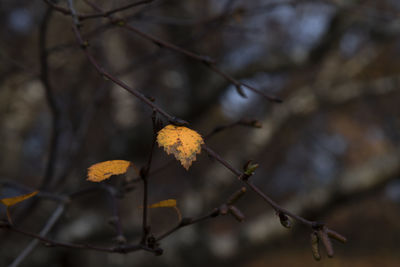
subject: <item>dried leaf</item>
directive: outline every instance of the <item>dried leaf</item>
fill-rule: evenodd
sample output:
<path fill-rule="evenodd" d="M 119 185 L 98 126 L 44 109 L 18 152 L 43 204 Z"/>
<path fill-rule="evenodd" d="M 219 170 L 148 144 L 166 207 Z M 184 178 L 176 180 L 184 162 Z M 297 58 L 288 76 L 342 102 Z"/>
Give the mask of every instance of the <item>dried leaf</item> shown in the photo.
<path fill-rule="evenodd" d="M 149 205 L 149 208 L 153 208 L 166 207 L 176 207 L 176 200 L 174 199 L 168 199 L 166 200 L 165 200 L 155 203 L 151 205 Z"/>
<path fill-rule="evenodd" d="M 174 208 L 177 213 L 179 222 L 182 218 L 180 210 L 177 207 L 177 201 L 174 199 L 167 199 L 153 204 L 148 206 L 148 208 L 161 208 L 163 207 Z"/>
<path fill-rule="evenodd" d="M 1 203 L 8 207 L 12 206 L 21 202 L 34 196 L 39 192 L 37 191 L 36 191 L 26 194 L 13 197 L 0 199 Z"/>
<path fill-rule="evenodd" d="M 13 197 L 0 199 L 0 202 L 6 206 L 6 212 L 8 220 L 10 224 L 13 224 L 12 221 L 10 212 L 9 207 L 10 207 L 21 202 L 34 196 L 39 192 L 37 191 L 33 191 L 33 192 L 26 194 Z"/>
<path fill-rule="evenodd" d="M 157 139 L 158 144 L 163 147 L 167 154 L 174 154 L 175 158 L 180 161 L 183 167 L 188 170 L 192 163 L 192 162 L 196 160 L 196 154 L 201 153 L 201 146 L 204 142 L 201 136 L 195 131 L 183 126 L 176 126 L 172 124 L 168 125 L 158 132 Z"/>
<path fill-rule="evenodd" d="M 99 182 L 104 180 L 107 179 L 113 175 L 117 175 L 126 173 L 130 165 L 130 161 L 120 160 L 112 160 L 110 161 L 101 162 L 96 164 L 95 164 L 88 168 L 88 175 L 87 180 L 94 182 Z"/>

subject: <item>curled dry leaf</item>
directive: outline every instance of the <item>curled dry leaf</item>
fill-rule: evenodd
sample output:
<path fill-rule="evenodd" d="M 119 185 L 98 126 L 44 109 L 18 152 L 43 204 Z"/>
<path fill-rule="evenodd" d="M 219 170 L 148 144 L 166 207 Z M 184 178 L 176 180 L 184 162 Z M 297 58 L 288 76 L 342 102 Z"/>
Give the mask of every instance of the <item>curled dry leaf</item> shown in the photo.
<path fill-rule="evenodd" d="M 0 202 L 6 206 L 9 207 L 19 203 L 34 196 L 39 192 L 37 191 L 36 191 L 26 194 L 13 197 L 0 199 Z"/>
<path fill-rule="evenodd" d="M 177 204 L 175 199 L 168 199 L 166 200 L 165 200 L 155 203 L 151 205 L 149 205 L 149 208 L 153 208 L 166 207 L 176 207 Z"/>
<path fill-rule="evenodd" d="M 166 199 L 168 200 L 163 200 L 159 202 L 149 205 L 148 208 L 163 208 L 165 207 L 170 208 L 174 208 L 177 214 L 179 222 L 182 218 L 181 213 L 177 206 L 177 201 L 174 199 Z"/>
<path fill-rule="evenodd" d="M 120 160 L 112 160 L 110 161 L 101 162 L 96 164 L 95 164 L 88 168 L 88 175 L 87 180 L 94 182 L 99 182 L 104 180 L 107 179 L 113 175 L 117 175 L 126 173 L 130 165 L 130 161 Z"/>
<path fill-rule="evenodd" d="M 37 191 L 33 191 L 33 192 L 26 194 L 8 198 L 4 198 L 0 199 L 0 202 L 6 206 L 6 211 L 8 220 L 10 224 L 13 224 L 12 221 L 10 212 L 9 207 L 10 207 L 21 202 L 30 198 L 34 196 L 39 192 Z"/>
<path fill-rule="evenodd" d="M 188 170 L 192 163 L 192 162 L 196 160 L 196 154 L 201 153 L 201 146 L 204 142 L 200 134 L 195 131 L 183 126 L 176 126 L 172 124 L 168 125 L 158 132 L 157 139 L 158 144 L 163 147 L 167 154 L 174 154 L 175 158 L 180 161 L 183 167 Z"/>

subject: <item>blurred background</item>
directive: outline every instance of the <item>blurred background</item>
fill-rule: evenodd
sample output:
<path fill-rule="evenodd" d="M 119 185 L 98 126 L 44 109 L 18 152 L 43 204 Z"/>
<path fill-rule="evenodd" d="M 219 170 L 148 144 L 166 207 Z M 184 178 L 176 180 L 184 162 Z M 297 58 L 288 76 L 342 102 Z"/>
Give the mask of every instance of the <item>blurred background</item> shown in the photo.
<path fill-rule="evenodd" d="M 246 97 L 241 96 L 232 85 L 200 62 L 157 45 L 102 18 L 82 21 L 82 31 L 95 57 L 105 69 L 134 88 L 155 99 L 155 103 L 171 114 L 190 122 L 190 127 L 205 136 L 217 127 L 232 124 L 242 119 L 257 120 L 263 127 L 234 126 L 215 134 L 205 142 L 233 165 L 240 169 L 249 158 L 261 164 L 252 179 L 256 185 L 284 207 L 311 220 L 322 221 L 348 238 L 348 244 L 334 243 L 335 257 L 329 260 L 323 252 L 321 263 L 313 260 L 309 243 L 310 229 L 295 223 L 291 230 L 283 228 L 273 210 L 251 191 L 236 203 L 247 219 L 240 223 L 230 216 L 220 217 L 182 229 L 160 242 L 165 254 L 159 257 L 143 251 L 124 255 L 37 246 L 19 266 L 367 266 L 399 266 L 400 233 L 400 0 L 242 1 L 238 0 L 157 0 L 116 14 L 141 30 L 186 49 L 216 59 L 218 67 L 239 80 L 283 99 L 283 103 L 272 103 L 243 87 Z M 131 160 L 138 168 L 146 163 L 152 143 L 151 110 L 132 95 L 98 75 L 77 44 L 71 26 L 71 17 L 49 9 L 45 1 L 3 0 L 0 4 L 0 138 L 0 193 L 2 198 L 17 195 L 38 187 L 60 195 L 91 186 L 86 180 L 86 168 L 97 162 L 115 159 Z M 170 156 L 157 147 L 154 154 L 153 173 L 149 179 L 149 203 L 171 198 L 176 199 L 183 216 L 201 216 L 227 200 L 241 185 L 237 178 L 203 152 L 187 172 Z M 108 199 L 103 193 L 93 193 L 71 202 L 48 234 L 51 239 L 112 246 L 116 231 L 107 224 L 111 213 Z M 140 241 L 142 187 L 139 182 L 134 189 L 118 201 L 125 236 L 132 242 Z M 39 233 L 57 206 L 53 200 L 40 198 L 32 209 L 25 203 L 10 210 L 19 227 Z M 24 236 L 1 230 L 0 266 L 7 266 L 21 254 L 31 240 Z M 150 223 L 155 234 L 162 233 L 178 223 L 174 209 L 155 209 L 150 211 Z M 133 2 L 126 0 L 96 1 L 105 11 Z M 75 0 L 76 10 L 82 14 L 97 13 L 85 1 Z M 59 0 L 55 4 L 67 8 L 66 1 Z M 1 218 L 6 218 L 5 209 L 1 206 Z M 47 77 L 43 74 L 47 55 Z"/>

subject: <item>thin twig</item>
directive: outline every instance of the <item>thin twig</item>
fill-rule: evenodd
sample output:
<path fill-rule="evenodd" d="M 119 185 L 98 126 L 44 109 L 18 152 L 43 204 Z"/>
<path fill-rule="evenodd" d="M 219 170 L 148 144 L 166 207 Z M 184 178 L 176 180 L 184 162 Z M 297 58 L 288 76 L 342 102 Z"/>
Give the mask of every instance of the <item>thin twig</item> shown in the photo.
<path fill-rule="evenodd" d="M 248 186 L 258 195 L 268 203 L 276 212 L 280 212 L 285 214 L 294 219 L 310 227 L 313 227 L 315 223 L 311 221 L 307 220 L 300 216 L 296 215 L 285 209 L 275 202 L 251 182 L 247 179 L 240 179 L 241 176 L 242 178 L 242 172 L 237 169 L 230 164 L 209 147 L 205 145 L 202 145 L 203 149 L 213 158 L 219 162 L 232 172 L 235 175 L 243 182 Z"/>
<path fill-rule="evenodd" d="M 148 191 L 149 193 L 148 184 L 148 178 L 150 171 L 151 166 L 152 164 L 153 154 L 157 136 L 157 122 L 156 111 L 153 111 L 152 118 L 153 134 L 152 143 L 149 155 L 146 166 L 143 167 L 140 172 L 140 175 L 143 182 L 143 204 L 142 227 L 142 238 L 141 243 L 146 245 L 146 241 L 150 230 L 148 224 L 147 220 L 148 214 Z"/>
<path fill-rule="evenodd" d="M 49 188 L 54 177 L 54 171 L 58 158 L 57 154 L 60 134 L 61 121 L 60 123 L 61 115 L 61 110 L 58 104 L 54 94 L 54 90 L 51 84 L 49 76 L 49 71 L 47 49 L 47 38 L 49 22 L 52 14 L 53 9 L 49 7 L 46 12 L 43 18 L 40 26 L 39 37 L 39 49 L 40 71 L 40 78 L 45 90 L 45 94 L 47 103 L 50 109 L 52 118 L 52 131 L 51 136 L 50 147 L 45 172 L 40 188 L 42 189 Z"/>
<path fill-rule="evenodd" d="M 122 245 L 114 247 L 103 247 L 87 244 L 81 244 L 65 242 L 55 241 L 47 238 L 39 234 L 34 233 L 20 229 L 8 224 L 1 223 L 0 228 L 4 228 L 9 230 L 15 232 L 19 233 L 23 235 L 32 237 L 45 243 L 46 246 L 53 247 L 60 247 L 78 249 L 85 249 L 103 252 L 114 253 L 120 253 L 124 254 L 140 250 L 143 250 L 155 253 L 159 253 L 159 250 L 155 250 L 140 244 L 136 244 Z"/>
<path fill-rule="evenodd" d="M 165 232 L 158 237 L 157 236 L 156 241 L 160 241 L 175 232 L 184 227 L 198 223 L 209 219 L 214 218 L 220 215 L 224 215 L 228 214 L 229 207 L 233 207 L 231 206 L 242 197 L 246 191 L 246 189 L 245 188 L 241 188 L 230 196 L 227 201 L 223 203 L 217 208 L 215 208 L 209 212 L 205 215 L 195 218 L 182 218 L 178 224 Z"/>
<path fill-rule="evenodd" d="M 91 54 L 88 50 L 87 43 L 83 41 L 82 36 L 78 27 L 74 23 L 73 28 L 77 40 L 89 61 L 98 72 L 102 76 L 112 81 L 119 86 L 129 92 L 156 111 L 160 114 L 164 116 L 169 122 L 173 123 L 177 121 L 183 121 L 169 114 L 155 104 L 149 99 L 141 93 L 135 89 L 127 85 L 123 82 L 104 70 L 98 63 Z"/>
<path fill-rule="evenodd" d="M 57 222 L 63 213 L 65 208 L 65 204 L 64 203 L 60 204 L 59 204 L 50 217 L 44 227 L 39 234 L 41 236 L 46 236 Z M 19 266 L 22 262 L 36 247 L 39 243 L 39 239 L 35 238 L 37 239 L 32 240 L 29 244 L 17 257 L 9 266 L 10 267 L 15 267 Z"/>
<path fill-rule="evenodd" d="M 130 9 L 131 8 L 146 4 L 148 4 L 154 1 L 155 0 L 141 0 L 143 1 L 134 2 L 120 7 L 103 12 L 98 13 L 94 14 L 79 14 L 75 12 L 75 16 L 80 20 L 82 21 L 88 19 L 92 19 L 96 18 L 105 17 L 112 14 Z M 43 1 L 54 9 L 65 15 L 71 15 L 72 13 L 70 9 L 71 8 L 65 8 L 53 3 L 53 2 L 49 0 L 45 0 Z"/>
<path fill-rule="evenodd" d="M 275 96 L 269 95 L 262 91 L 249 85 L 239 81 L 220 69 L 216 67 L 214 60 L 207 56 L 198 54 L 192 52 L 175 45 L 169 42 L 156 37 L 150 34 L 146 33 L 135 27 L 126 23 L 124 19 L 112 17 L 111 14 L 106 14 L 99 6 L 94 3 L 85 0 L 89 4 L 95 9 L 103 14 L 110 19 L 111 23 L 120 27 L 122 27 L 148 40 L 161 47 L 180 53 L 189 57 L 204 64 L 211 70 L 217 74 L 224 78 L 231 83 L 234 84 L 240 94 L 245 95 L 242 91 L 242 87 L 245 87 L 254 92 L 261 95 L 270 101 L 279 103 L 283 101 Z M 71 11 L 70 13 L 73 17 L 75 13 Z M 79 18 L 78 14 L 74 18 Z M 75 23 L 76 25 L 80 24 Z"/>

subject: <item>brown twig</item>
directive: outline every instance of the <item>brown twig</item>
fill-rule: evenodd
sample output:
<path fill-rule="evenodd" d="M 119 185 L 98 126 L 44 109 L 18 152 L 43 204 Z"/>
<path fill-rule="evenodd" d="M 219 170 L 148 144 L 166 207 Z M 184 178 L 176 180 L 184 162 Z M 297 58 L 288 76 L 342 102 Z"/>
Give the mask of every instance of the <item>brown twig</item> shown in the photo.
<path fill-rule="evenodd" d="M 241 188 L 230 196 L 228 200 L 217 208 L 215 208 L 209 212 L 205 215 L 195 218 L 182 218 L 178 224 L 165 232 L 155 239 L 156 241 L 160 241 L 175 232 L 184 227 L 198 223 L 221 215 L 232 214 L 237 220 L 242 221 L 244 216 L 238 214 L 242 213 L 233 205 L 235 203 L 243 196 L 246 191 L 246 188 Z"/>
<path fill-rule="evenodd" d="M 85 2 L 89 4 L 95 9 L 109 18 L 112 24 L 122 27 L 148 40 L 161 47 L 177 52 L 202 63 L 214 72 L 224 78 L 235 86 L 239 94 L 245 97 L 242 87 L 245 87 L 254 92 L 261 95 L 270 101 L 279 103 L 283 101 L 275 96 L 269 95 L 262 91 L 249 85 L 239 81 L 220 69 L 216 67 L 216 61 L 207 56 L 200 55 L 187 50 L 173 44 L 169 42 L 156 37 L 150 34 L 146 33 L 135 27 L 126 23 L 124 19 L 114 17 L 110 14 L 105 14 L 105 12 L 96 4 L 86 0 Z M 80 19 L 76 12 L 70 10 L 70 14 L 74 17 L 74 21 Z M 75 22 L 76 26 L 80 23 Z"/>
<path fill-rule="evenodd" d="M 52 129 L 50 145 L 48 157 L 44 175 L 42 181 L 40 188 L 43 189 L 51 187 L 51 182 L 54 177 L 54 172 L 58 157 L 57 153 L 60 134 L 60 130 L 61 124 L 60 120 L 61 118 L 61 110 L 58 104 L 54 94 L 54 89 L 51 84 L 49 76 L 49 71 L 47 49 L 47 38 L 49 22 L 53 11 L 53 9 L 49 7 L 46 12 L 43 18 L 40 26 L 39 37 L 39 49 L 40 71 L 40 78 L 45 90 L 45 94 L 47 103 L 50 109 L 52 118 Z"/>
<path fill-rule="evenodd" d="M 129 92 L 163 116 L 172 123 L 176 123 L 178 121 L 184 121 L 169 114 L 155 104 L 149 99 L 141 93 L 135 89 L 129 86 L 106 71 L 101 67 L 88 50 L 88 43 L 83 41 L 82 36 L 78 27 L 76 24 L 73 24 L 73 30 L 78 42 L 92 66 L 98 71 L 100 75 L 112 81 L 119 86 Z"/>
<path fill-rule="evenodd" d="M 115 13 L 127 10 L 131 8 L 146 4 L 148 4 L 154 1 L 155 0 L 141 0 L 143 1 L 134 2 L 117 8 L 102 12 L 94 14 L 79 14 L 75 12 L 74 16 L 75 16 L 80 20 L 82 21 L 88 19 L 92 19 L 97 18 L 106 17 Z M 65 8 L 53 3 L 53 2 L 49 0 L 45 0 L 43 1 L 53 9 L 56 10 L 62 14 L 67 15 L 71 15 L 73 14 L 70 8 Z"/>
<path fill-rule="evenodd" d="M 150 230 L 150 226 L 149 228 L 147 220 L 148 214 L 148 177 L 150 172 L 151 164 L 152 166 L 153 153 L 156 141 L 157 135 L 157 122 L 156 111 L 153 111 L 152 118 L 153 134 L 152 143 L 149 156 L 147 162 L 147 163 L 140 171 L 140 176 L 143 182 L 143 203 L 142 226 L 142 236 L 141 243 L 145 245 L 146 243 L 147 245 L 147 240 Z"/>
<path fill-rule="evenodd" d="M 46 236 L 51 230 L 58 221 L 61 216 L 64 212 L 65 207 L 65 203 L 60 203 L 54 211 L 47 221 L 45 225 L 39 234 L 41 236 Z M 9 266 L 10 267 L 16 267 L 32 252 L 39 243 L 39 239 L 33 239 L 29 244 L 15 259 Z M 9 226 L 12 227 L 14 226 Z"/>
<path fill-rule="evenodd" d="M 124 254 L 135 251 L 143 250 L 155 253 L 160 253 L 160 249 L 156 250 L 152 249 L 141 244 L 134 244 L 122 245 L 114 247 L 102 247 L 89 244 L 79 244 L 75 243 L 63 242 L 52 240 L 41 235 L 20 229 L 7 223 L 0 222 L 0 228 L 7 229 L 11 231 L 19 233 L 23 235 L 31 237 L 41 241 L 47 246 L 52 247 L 52 246 L 56 247 L 60 247 L 78 249 L 85 249 L 111 253 L 120 253 Z"/>

